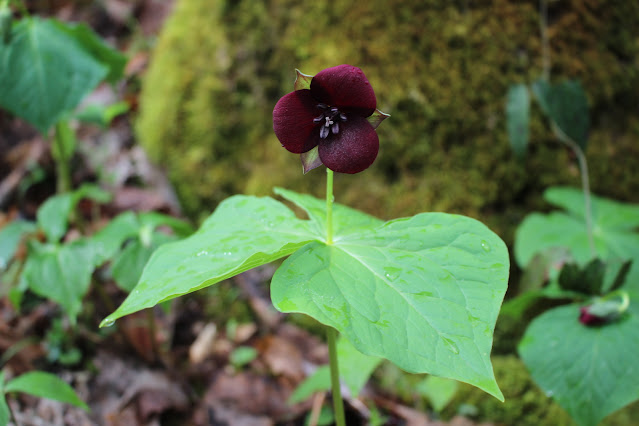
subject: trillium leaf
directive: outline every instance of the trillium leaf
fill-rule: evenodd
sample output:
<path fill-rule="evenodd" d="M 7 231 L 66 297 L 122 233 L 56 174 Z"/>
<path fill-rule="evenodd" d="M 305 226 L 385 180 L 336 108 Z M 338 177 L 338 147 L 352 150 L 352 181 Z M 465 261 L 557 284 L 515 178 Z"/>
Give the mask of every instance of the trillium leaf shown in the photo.
<path fill-rule="evenodd" d="M 592 259 L 585 222 L 583 193 L 577 189 L 564 187 L 549 188 L 543 196 L 550 202 L 565 208 L 566 212 L 555 211 L 548 214 L 534 213 L 527 216 L 517 229 L 515 241 L 515 258 L 520 267 L 525 268 L 536 254 L 553 247 L 568 247 L 574 259 L 579 265 L 583 266 Z M 639 233 L 634 230 L 639 224 L 639 205 L 618 202 L 593 195 L 591 197 L 593 216 L 593 238 L 598 257 L 607 262 L 632 260 L 626 279 L 627 285 L 639 289 Z"/>
<path fill-rule="evenodd" d="M 311 241 L 319 238 L 308 221 L 298 219 L 293 212 L 281 203 L 267 197 L 261 198 L 238 195 L 230 198 L 221 203 L 216 210 L 202 225 L 198 231 L 186 239 L 163 245 L 156 250 L 147 264 L 137 285 L 120 307 L 101 323 L 104 327 L 120 317 L 214 284 L 257 266 L 265 264 L 290 254 Z"/>
<path fill-rule="evenodd" d="M 311 83 L 313 76 L 311 75 L 307 75 L 301 72 L 300 70 L 296 69 L 296 79 L 294 85 L 294 89 L 295 91 L 299 90 L 308 89 L 310 90 Z"/>
<path fill-rule="evenodd" d="M 409 372 L 429 373 L 470 383 L 503 400 L 502 395 L 494 379 L 489 357 L 494 326 L 507 285 L 509 261 L 505 244 L 481 223 L 467 217 L 437 213 L 425 213 L 413 217 L 391 221 L 368 231 L 344 235 L 336 234 L 333 245 L 316 242 L 310 243 L 289 257 L 275 273 L 271 287 L 271 297 L 276 308 L 283 312 L 301 312 L 337 329 L 360 351 L 368 355 L 388 359 Z"/>
<path fill-rule="evenodd" d="M 536 318 L 529 326 L 518 348 L 520 355 L 536 383 L 562 406 L 580 426 L 594 426 L 609 414 L 639 399 L 639 370 L 636 366 L 636 357 L 639 352 L 639 341 L 636 337 L 636 333 L 639 328 L 639 311 L 635 299 L 631 303 L 631 313 L 617 321 L 600 327 L 588 327 L 579 322 L 579 305 L 564 306 L 550 310 Z"/>
<path fill-rule="evenodd" d="M 506 106 L 507 130 L 511 147 L 518 158 L 522 158 L 525 156 L 529 138 L 530 100 L 529 90 L 525 84 L 518 84 L 510 86 L 507 96 Z"/>
<path fill-rule="evenodd" d="M 64 381 L 53 374 L 40 371 L 34 371 L 23 374 L 8 382 L 5 387 L 5 392 L 21 392 L 40 397 L 59 401 L 70 404 L 88 411 L 89 407 L 78 396 L 71 386 Z"/>
<path fill-rule="evenodd" d="M 576 142 L 581 148 L 585 150 L 587 143 L 588 133 L 590 124 L 589 117 L 589 109 L 586 95 L 581 85 L 578 81 L 573 81 L 569 80 L 552 85 L 544 80 L 539 80 L 532 85 L 532 89 L 541 108 L 544 113 L 559 129 L 562 132 Z"/>
<path fill-rule="evenodd" d="M 0 73 L 3 77 L 0 81 L 0 105 L 34 125 L 41 133 L 46 134 L 49 129 L 67 113 L 75 109 L 79 102 L 108 74 L 108 68 L 97 60 L 69 34 L 59 28 L 58 24 L 51 20 L 44 20 L 37 18 L 27 18 L 22 20 L 13 26 L 10 43 L 0 52 Z"/>
<path fill-rule="evenodd" d="M 342 235 L 359 232 L 363 228 L 371 228 L 383 224 L 382 220 L 357 210 L 348 207 L 341 204 L 335 203 L 333 206 L 333 228 L 335 233 Z M 274 192 L 287 200 L 292 202 L 305 211 L 311 220 L 314 232 L 323 239 L 326 234 L 326 209 L 324 200 L 320 200 L 314 197 L 281 188 L 275 188 Z"/>

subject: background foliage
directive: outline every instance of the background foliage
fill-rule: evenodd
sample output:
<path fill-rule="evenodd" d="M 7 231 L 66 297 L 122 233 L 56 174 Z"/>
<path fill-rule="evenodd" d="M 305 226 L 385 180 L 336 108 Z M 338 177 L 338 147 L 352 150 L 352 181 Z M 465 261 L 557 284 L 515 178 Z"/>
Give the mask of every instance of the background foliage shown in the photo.
<path fill-rule="evenodd" d="M 528 210 L 542 206 L 542 189 L 555 183 L 578 185 L 578 171 L 568 152 L 555 142 L 535 105 L 532 109 L 530 156 L 524 165 L 517 164 L 507 142 L 504 108 L 507 90 L 511 83 L 534 81 L 541 73 L 538 1 L 408 2 L 375 0 L 363 3 L 340 1 L 330 3 L 277 0 L 259 2 L 190 0 L 178 2 L 156 46 L 154 58 L 144 84 L 137 127 L 139 138 L 153 158 L 168 169 L 187 212 L 193 216 L 205 216 L 225 197 L 238 193 L 270 194 L 274 185 L 321 195 L 325 174 L 315 171 L 302 178 L 297 157 L 281 149 L 271 130 L 271 110 L 277 99 L 292 89 L 295 67 L 309 74 L 342 62 L 362 67 L 376 91 L 380 109 L 394 116 L 379 128 L 381 147 L 378 159 L 367 173 L 357 176 L 337 176 L 337 199 L 385 219 L 425 211 L 449 211 L 479 217 L 511 243 L 513 228 Z M 581 79 L 589 98 L 593 120 L 588 152 L 593 192 L 621 200 L 636 200 L 639 184 L 629 171 L 639 168 L 639 148 L 636 142 L 639 119 L 617 112 L 631 108 L 639 93 L 638 49 L 639 6 L 623 0 L 550 2 L 549 19 L 552 75 Z"/>

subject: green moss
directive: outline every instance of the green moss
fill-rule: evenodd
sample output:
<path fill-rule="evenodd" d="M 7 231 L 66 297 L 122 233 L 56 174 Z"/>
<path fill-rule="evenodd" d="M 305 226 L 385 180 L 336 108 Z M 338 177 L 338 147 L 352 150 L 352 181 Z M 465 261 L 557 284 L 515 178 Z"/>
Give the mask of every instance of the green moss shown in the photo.
<path fill-rule="evenodd" d="M 166 167 L 188 214 L 199 217 L 209 214 L 222 199 L 236 193 L 269 194 L 275 185 L 322 196 L 325 175 L 320 168 L 303 177 L 298 157 L 283 150 L 272 132 L 271 113 L 277 99 L 292 89 L 295 67 L 310 74 L 344 62 L 362 67 L 376 91 L 380 108 L 393 116 L 379 127 L 381 147 L 378 159 L 370 169 L 358 175 L 336 176 L 336 199 L 386 219 L 425 211 L 450 211 L 480 218 L 511 243 L 514 227 L 528 210 L 543 206 L 541 195 L 545 187 L 555 184 L 580 185 L 575 161 L 554 139 L 538 110 L 533 110 L 531 155 L 523 165 L 516 162 L 507 143 L 503 109 L 504 97 L 510 83 L 535 80 L 541 73 L 538 2 L 497 0 L 476 2 L 373 0 L 365 2 L 230 1 L 178 0 L 174 13 L 160 37 L 144 85 L 136 132 L 153 159 Z M 636 142 L 637 122 L 624 119 L 639 95 L 639 7 L 625 0 L 577 0 L 550 3 L 550 34 L 553 74 L 582 79 L 596 116 L 589 149 L 593 191 L 622 200 L 636 201 L 639 183 L 633 171 L 639 169 L 639 146 Z"/>

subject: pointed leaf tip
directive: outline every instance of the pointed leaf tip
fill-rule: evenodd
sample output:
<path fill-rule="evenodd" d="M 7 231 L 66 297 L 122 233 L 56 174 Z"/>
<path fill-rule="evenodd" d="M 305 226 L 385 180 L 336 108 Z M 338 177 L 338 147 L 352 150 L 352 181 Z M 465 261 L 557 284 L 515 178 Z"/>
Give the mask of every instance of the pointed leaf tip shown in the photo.
<path fill-rule="evenodd" d="M 296 79 L 294 85 L 294 89 L 295 91 L 299 90 L 308 89 L 310 90 L 311 82 L 313 75 L 307 75 L 303 73 L 298 69 L 296 69 Z"/>

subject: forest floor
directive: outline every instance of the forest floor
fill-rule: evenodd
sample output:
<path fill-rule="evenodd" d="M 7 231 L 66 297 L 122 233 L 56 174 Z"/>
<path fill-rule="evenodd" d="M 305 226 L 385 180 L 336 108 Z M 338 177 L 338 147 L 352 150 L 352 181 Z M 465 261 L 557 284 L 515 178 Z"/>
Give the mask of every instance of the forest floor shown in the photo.
<path fill-rule="evenodd" d="M 270 425 L 325 424 L 316 420 L 322 405 L 329 405 L 331 395 L 321 390 L 303 402 L 292 404 L 287 401 L 302 381 L 329 359 L 324 339 L 308 331 L 312 326 L 301 327 L 273 309 L 268 294 L 268 282 L 274 270 L 269 266 L 245 273 L 214 288 L 175 300 L 171 305 L 124 317 L 111 328 L 99 329 L 98 324 L 126 295 L 112 283 L 106 282 L 103 293 L 92 289 L 85 299 L 78 324 L 72 328 L 56 304 L 27 292 L 19 311 L 4 295 L 0 300 L 0 362 L 9 378 L 35 369 L 53 372 L 71 384 L 90 408 L 89 412 L 50 400 L 21 395 L 8 398 L 17 422 L 23 426 L 50 425 Z M 113 194 L 111 202 L 97 206 L 87 201 L 79 206 L 89 229 L 98 229 L 121 211 L 159 211 L 180 217 L 179 203 L 165 174 L 149 163 L 144 152 L 136 143 L 132 128 L 141 82 L 155 40 L 171 8 L 171 0 L 26 1 L 33 15 L 87 23 L 106 40 L 129 56 L 125 79 L 116 86 L 102 85 L 90 95 L 89 103 L 106 104 L 125 99 L 131 111 L 116 118 L 107 130 L 83 124 L 76 129 L 81 144 L 73 165 L 73 183 L 96 182 Z M 33 219 L 39 206 L 55 192 L 55 172 L 48 141 L 27 124 L 0 111 L 0 227 L 16 218 Z M 368 384 L 358 398 L 345 396 L 348 424 L 425 425 L 474 425 L 473 421 L 460 416 L 444 424 L 426 413 L 426 405 L 399 399 L 392 391 Z M 65 238 L 74 238 L 72 228 Z"/>

